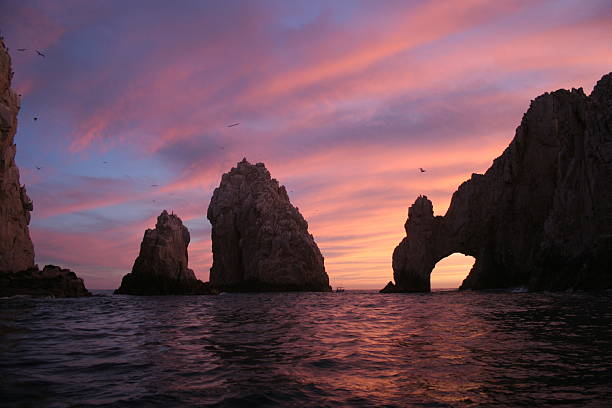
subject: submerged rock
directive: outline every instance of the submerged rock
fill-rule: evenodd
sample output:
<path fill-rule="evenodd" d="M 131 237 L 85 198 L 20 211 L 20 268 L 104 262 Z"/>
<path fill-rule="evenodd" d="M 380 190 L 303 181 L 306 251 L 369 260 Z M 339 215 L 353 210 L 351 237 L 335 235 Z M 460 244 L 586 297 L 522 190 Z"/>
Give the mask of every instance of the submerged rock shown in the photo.
<path fill-rule="evenodd" d="M 74 272 L 68 269 L 63 269 L 54 265 L 46 265 L 42 271 L 35 267 L 29 269 L 24 271 L 0 273 L 0 297 L 21 296 L 44 297 L 80 297 L 91 296 L 91 293 L 85 288 L 83 280 L 77 276 Z"/>
<path fill-rule="evenodd" d="M 461 289 L 482 289 L 524 287 L 534 290 L 595 289 L 612 288 L 612 74 L 608 74 L 599 81 L 590 96 L 586 96 L 582 89 L 562 90 L 542 95 L 532 102 L 509 146 L 484 174 L 475 174 L 454 193 L 446 216 L 434 216 L 432 202 L 422 195 L 411 207 L 405 227 L 407 235 L 393 252 L 393 266 L 396 291 L 430 291 L 430 273 L 437 262 L 452 253 L 459 252 L 476 258 L 474 266 L 462 284 Z"/>
<path fill-rule="evenodd" d="M 0 37 L 0 297 L 19 295 L 65 297 L 90 296 L 82 281 L 72 271 L 48 264 L 41 272 L 34 263 L 34 250 L 29 231 L 30 213 L 33 209 L 33 204 L 26 192 L 26 188 L 20 184 L 19 170 L 15 162 L 16 146 L 14 142 L 17 128 L 17 117 L 20 105 L 18 96 L 10 89 L 12 79 L 11 60 L 4 43 Z"/>
<path fill-rule="evenodd" d="M 285 188 L 274 179 L 262 163 L 252 165 L 245 159 L 228 173 L 224 174 L 219 187 L 215 190 L 206 214 L 212 225 L 213 264 L 210 274 L 210 284 L 226 291 L 331 291 L 328 275 L 325 271 L 324 261 L 312 235 L 308 233 L 308 224 L 296 208 L 291 204 Z"/>
<path fill-rule="evenodd" d="M 157 219 L 155 229 L 147 229 L 144 235 L 139 254 L 133 266 L 132 271 L 123 277 L 121 285 L 114 293 L 118 294 L 141 295 L 187 295 L 210 294 L 214 293 L 209 284 L 198 280 L 192 270 L 188 268 L 188 255 L 187 250 L 190 240 L 190 235 L 188 230 L 182 223 L 181 219 L 175 214 L 168 214 L 165 209 Z"/>

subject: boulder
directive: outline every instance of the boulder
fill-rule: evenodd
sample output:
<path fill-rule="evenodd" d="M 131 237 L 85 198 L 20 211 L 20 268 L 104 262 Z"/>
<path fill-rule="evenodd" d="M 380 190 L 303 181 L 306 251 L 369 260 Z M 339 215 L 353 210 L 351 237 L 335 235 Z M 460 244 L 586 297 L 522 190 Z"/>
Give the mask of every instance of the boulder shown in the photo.
<path fill-rule="evenodd" d="M 612 287 L 612 73 L 599 80 L 590 96 L 585 95 L 582 89 L 562 90 L 541 95 L 532 102 L 509 146 L 484 174 L 473 174 L 453 195 L 449 209 L 444 216 L 434 216 L 432 202 L 420 195 L 410 208 L 405 228 L 406 236 L 394 250 L 392 263 L 396 291 L 430 291 L 430 273 L 439 260 L 455 252 L 472 256 L 477 260 L 460 289 L 487 289 L 525 286 L 531 290 L 599 289 Z"/>
<path fill-rule="evenodd" d="M 296 207 L 291 204 L 285 188 L 274 179 L 262 163 L 252 164 L 244 159 L 222 177 L 220 186 L 215 189 L 208 209 L 207 216 L 212 225 L 213 264 L 210 273 L 210 284 L 225 291 L 331 291 L 323 257 L 312 236 L 308 231 L 308 224 Z"/>
<path fill-rule="evenodd" d="M 155 229 L 147 229 L 142 240 L 139 255 L 136 259 L 131 272 L 124 276 L 120 287 L 114 292 L 118 294 L 139 295 L 189 295 L 210 294 L 214 293 L 209 284 L 198 280 L 192 270 L 188 268 L 188 254 L 187 250 L 190 240 L 190 233 L 176 214 L 169 214 L 165 209 L 157 219 Z"/>

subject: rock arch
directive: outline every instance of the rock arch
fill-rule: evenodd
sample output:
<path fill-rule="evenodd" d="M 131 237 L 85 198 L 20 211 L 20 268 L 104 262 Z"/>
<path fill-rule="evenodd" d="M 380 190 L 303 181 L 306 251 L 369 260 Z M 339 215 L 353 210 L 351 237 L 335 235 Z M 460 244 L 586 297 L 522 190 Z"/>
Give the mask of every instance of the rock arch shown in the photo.
<path fill-rule="evenodd" d="M 430 291 L 429 275 L 437 261 L 455 252 L 473 256 L 477 260 L 460 289 L 482 289 L 526 286 L 533 290 L 593 289 L 612 287 L 612 181 L 612 73 L 599 80 L 590 96 L 586 96 L 582 89 L 562 90 L 540 96 L 532 102 L 511 143 L 484 174 L 473 174 L 453 195 L 449 209 L 444 216 L 434 216 L 432 202 L 425 196 L 419 196 L 410 208 L 405 228 L 406 236 L 393 252 L 394 283 L 388 284 L 384 291 Z"/>

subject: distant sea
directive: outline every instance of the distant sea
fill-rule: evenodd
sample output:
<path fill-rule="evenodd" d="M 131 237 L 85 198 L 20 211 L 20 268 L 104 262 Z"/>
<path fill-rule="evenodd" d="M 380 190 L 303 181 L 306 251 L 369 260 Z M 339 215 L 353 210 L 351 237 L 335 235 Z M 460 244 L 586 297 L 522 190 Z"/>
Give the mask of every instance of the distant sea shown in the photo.
<path fill-rule="evenodd" d="M 96 297 L 77 299 L 0 299 L 0 407 L 319 407 L 359 406 L 368 407 L 545 407 L 612 407 L 612 293 L 492 293 L 440 291 L 429 294 L 380 294 L 375 292 L 227 294 L 195 297 L 143 297 L 113 296 L 110 291 L 98 291 Z"/>

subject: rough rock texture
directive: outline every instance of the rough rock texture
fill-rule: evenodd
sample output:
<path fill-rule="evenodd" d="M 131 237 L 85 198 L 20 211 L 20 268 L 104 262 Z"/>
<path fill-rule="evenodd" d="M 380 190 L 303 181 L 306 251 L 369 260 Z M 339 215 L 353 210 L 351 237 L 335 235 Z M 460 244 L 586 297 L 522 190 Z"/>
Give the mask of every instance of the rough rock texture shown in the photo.
<path fill-rule="evenodd" d="M 308 224 L 299 212 L 290 202 L 285 188 L 274 179 L 262 163 L 252 165 L 244 159 L 228 173 L 224 174 L 219 187 L 215 190 L 208 208 L 207 216 L 212 225 L 213 264 L 210 274 L 210 284 L 226 291 L 331 291 L 322 256 L 312 236 L 308 232 Z"/>
<path fill-rule="evenodd" d="M 449 209 L 444 217 L 433 215 L 432 203 L 423 195 L 411 206 L 405 227 L 407 235 L 393 253 L 394 286 L 386 291 L 430 291 L 430 272 L 440 259 L 457 252 L 476 257 L 475 264 L 462 285 L 461 289 L 483 289 L 525 286 L 533 290 L 595 289 L 612 287 L 612 74 L 608 74 L 599 81 L 590 96 L 586 96 L 582 89 L 562 90 L 542 95 L 532 102 L 511 143 L 484 175 L 475 174 L 454 193 Z"/>
<path fill-rule="evenodd" d="M 192 270 L 188 268 L 188 255 L 187 250 L 190 240 L 190 235 L 188 230 L 177 215 L 169 214 L 164 210 L 158 217 L 155 229 L 146 229 L 142 243 L 139 255 L 135 261 L 131 272 L 123 277 L 121 286 L 114 292 L 118 294 L 141 295 L 185 295 L 208 294 L 214 293 L 209 284 L 199 281 Z"/>
<path fill-rule="evenodd" d="M 28 225 L 30 220 L 30 212 L 33 208 L 32 202 L 27 195 L 25 187 L 20 185 L 19 170 L 15 162 L 16 147 L 14 140 L 17 127 L 17 117 L 20 103 L 18 97 L 10 88 L 12 78 L 11 63 L 10 57 L 2 40 L 0 40 L 0 271 L 21 271 L 34 267 L 34 251 L 32 242 L 29 235 Z"/>
<path fill-rule="evenodd" d="M 78 278 L 74 272 L 68 269 L 63 269 L 57 266 L 51 265 L 46 265 L 42 271 L 35 267 L 24 271 L 16 272 L 8 272 L 0 274 L 0 297 L 19 296 L 46 297 L 79 297 L 92 296 L 85 287 L 82 279 Z"/>

